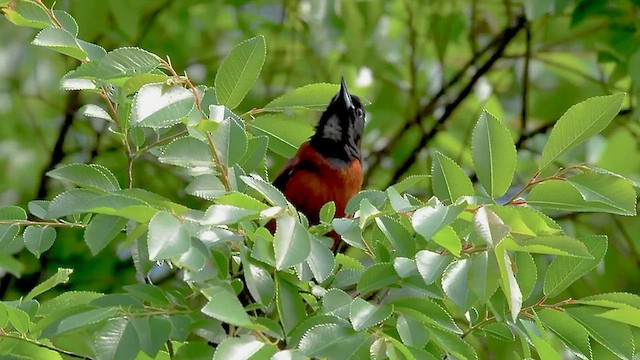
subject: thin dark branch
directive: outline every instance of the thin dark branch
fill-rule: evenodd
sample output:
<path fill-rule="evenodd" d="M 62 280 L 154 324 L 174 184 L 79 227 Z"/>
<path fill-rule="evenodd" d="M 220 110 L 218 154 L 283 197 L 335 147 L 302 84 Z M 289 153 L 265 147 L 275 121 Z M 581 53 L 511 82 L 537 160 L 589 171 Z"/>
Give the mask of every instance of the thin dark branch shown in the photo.
<path fill-rule="evenodd" d="M 417 145 L 393 175 L 391 181 L 386 185 L 388 186 L 398 181 L 408 170 L 415 161 L 420 152 L 443 126 L 452 114 L 471 92 L 474 86 L 479 79 L 492 68 L 492 67 L 501 57 L 506 47 L 521 29 L 525 26 L 526 22 L 524 15 L 518 17 L 516 25 L 508 28 L 502 33 L 501 40 L 495 51 L 492 55 L 474 74 L 467 84 L 453 101 L 446 105 L 444 112 L 436 121 L 429 131 L 424 134 Z"/>
<path fill-rule="evenodd" d="M 528 23 L 525 27 L 526 41 L 526 47 L 524 61 L 523 77 L 522 81 L 521 118 L 521 123 L 520 138 L 524 136 L 527 128 L 527 113 L 528 99 L 529 77 L 529 72 L 531 53 L 531 28 Z M 520 139 L 518 139 L 518 143 L 520 143 Z"/>
<path fill-rule="evenodd" d="M 381 162 L 401 141 L 405 132 L 415 125 L 422 125 L 423 120 L 432 113 L 440 100 L 445 94 L 449 92 L 451 88 L 461 81 L 470 68 L 480 61 L 480 58 L 491 49 L 497 46 L 504 41 L 506 33 L 516 27 L 509 27 L 500 34 L 496 36 L 493 40 L 477 52 L 473 54 L 466 64 L 452 77 L 450 81 L 443 85 L 435 95 L 431 98 L 427 104 L 417 111 L 415 115 L 405 122 L 403 127 L 390 139 L 382 150 L 371 154 L 372 159 L 368 167 L 370 174 L 379 167 Z"/>
<path fill-rule="evenodd" d="M 52 150 L 49 162 L 42 172 L 40 178 L 40 183 L 38 189 L 36 199 L 43 199 L 47 196 L 49 180 L 46 173 L 51 170 L 57 165 L 64 160 L 65 154 L 63 149 L 66 138 L 74 119 L 74 115 L 78 108 L 79 104 L 79 92 L 76 91 L 68 93 L 63 122 L 59 130 L 55 145 Z"/>

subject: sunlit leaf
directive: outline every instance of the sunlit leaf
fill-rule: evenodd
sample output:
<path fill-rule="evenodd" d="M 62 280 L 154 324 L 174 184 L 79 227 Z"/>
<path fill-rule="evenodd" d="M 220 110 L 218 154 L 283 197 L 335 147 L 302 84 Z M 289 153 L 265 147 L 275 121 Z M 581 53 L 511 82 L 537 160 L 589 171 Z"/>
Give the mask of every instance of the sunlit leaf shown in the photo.
<path fill-rule="evenodd" d="M 219 103 L 233 109 L 237 107 L 255 82 L 259 75 L 266 57 L 266 46 L 264 36 L 258 36 L 247 40 L 235 46 L 223 61 L 219 68 L 215 78 L 215 85 L 217 97 Z"/>

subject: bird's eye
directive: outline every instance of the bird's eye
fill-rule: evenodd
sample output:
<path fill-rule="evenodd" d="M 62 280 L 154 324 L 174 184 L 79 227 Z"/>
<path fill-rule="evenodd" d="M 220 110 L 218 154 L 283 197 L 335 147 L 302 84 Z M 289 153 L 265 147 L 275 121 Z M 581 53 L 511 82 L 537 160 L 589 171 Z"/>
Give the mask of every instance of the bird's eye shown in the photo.
<path fill-rule="evenodd" d="M 364 116 L 363 110 L 361 108 L 357 108 L 355 113 L 356 115 L 356 117 L 360 118 Z"/>

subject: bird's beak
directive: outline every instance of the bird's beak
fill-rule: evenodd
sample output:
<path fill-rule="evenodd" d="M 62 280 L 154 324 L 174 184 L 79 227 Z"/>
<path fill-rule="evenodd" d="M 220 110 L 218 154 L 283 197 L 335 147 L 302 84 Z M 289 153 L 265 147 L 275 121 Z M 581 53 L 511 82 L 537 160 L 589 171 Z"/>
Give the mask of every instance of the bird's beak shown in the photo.
<path fill-rule="evenodd" d="M 342 78 L 339 93 L 340 97 L 343 101 L 345 105 L 346 108 L 349 109 L 353 107 L 353 105 L 350 94 L 348 92 L 346 83 L 344 79 L 345 78 Z"/>

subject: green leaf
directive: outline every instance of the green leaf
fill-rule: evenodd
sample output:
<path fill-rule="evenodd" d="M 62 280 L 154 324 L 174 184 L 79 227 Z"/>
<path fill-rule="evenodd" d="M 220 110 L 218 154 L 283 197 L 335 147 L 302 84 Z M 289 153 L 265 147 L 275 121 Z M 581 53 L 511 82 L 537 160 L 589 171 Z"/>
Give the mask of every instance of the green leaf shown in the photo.
<path fill-rule="evenodd" d="M 32 43 L 35 45 L 49 48 L 55 51 L 82 61 L 87 60 L 87 54 L 83 48 L 79 44 L 77 39 L 70 33 L 66 30 L 61 28 L 45 28 L 38 33 Z"/>
<path fill-rule="evenodd" d="M 495 254 L 492 252 L 485 251 L 474 255 L 470 257 L 471 263 L 469 267 L 468 284 L 470 290 L 479 298 L 479 302 L 483 304 L 487 302 L 495 292 L 499 286 L 500 280 L 500 272 Z"/>
<path fill-rule="evenodd" d="M 311 251 L 311 244 L 308 232 L 293 216 L 285 215 L 276 219 L 277 226 L 274 238 L 274 249 L 276 261 L 276 268 L 279 270 L 285 269 L 302 262 L 307 259 Z"/>
<path fill-rule="evenodd" d="M 63 318 L 60 322 L 52 335 L 55 336 L 89 325 L 98 323 L 113 317 L 118 311 L 114 308 L 98 308 L 74 314 Z"/>
<path fill-rule="evenodd" d="M 110 122 L 114 122 L 114 121 L 106 110 L 99 106 L 94 104 L 86 104 L 77 111 L 84 116 L 91 118 L 102 119 Z"/>
<path fill-rule="evenodd" d="M 595 236 L 595 235 L 577 239 L 584 244 L 592 259 L 586 258 L 564 257 L 557 257 L 552 261 L 547 270 L 544 282 L 544 292 L 547 297 L 553 297 L 558 295 L 574 282 L 593 269 L 604 257 L 606 253 L 608 244 L 606 236 Z"/>
<path fill-rule="evenodd" d="M 195 177 L 188 185 L 185 190 L 188 194 L 202 198 L 208 200 L 212 200 L 221 196 L 227 193 L 224 185 L 216 175 L 210 174 L 206 174 Z"/>
<path fill-rule="evenodd" d="M 542 208 L 566 211 L 579 212 L 603 212 L 622 215 L 631 215 L 625 211 L 621 211 L 619 208 L 600 201 L 587 201 L 573 184 L 568 181 L 550 180 L 541 183 L 535 186 L 528 195 L 526 199 L 528 204 Z"/>
<path fill-rule="evenodd" d="M 412 234 L 398 221 L 388 216 L 382 216 L 374 218 L 378 227 L 385 235 L 391 244 L 393 250 L 397 256 L 412 257 L 414 256 L 416 252 L 415 243 Z"/>
<path fill-rule="evenodd" d="M 69 276 L 73 273 L 73 269 L 63 268 L 59 268 L 55 274 L 36 286 L 23 297 L 22 301 L 26 302 L 30 300 L 60 284 L 68 283 L 69 279 Z"/>
<path fill-rule="evenodd" d="M 361 359 L 368 356 L 368 350 L 371 342 L 370 337 L 362 333 L 355 332 L 351 329 L 342 326 L 337 324 L 322 324 L 311 328 L 304 335 L 300 341 L 299 348 L 304 355 L 314 358 L 345 359 Z"/>
<path fill-rule="evenodd" d="M 65 11 L 59 10 L 52 10 L 57 20 L 62 24 L 62 28 L 68 31 L 72 36 L 77 37 L 78 35 L 78 25 L 74 18 L 70 14 Z"/>
<path fill-rule="evenodd" d="M 603 318 L 600 315 L 604 312 L 598 308 L 585 307 L 567 309 L 567 313 L 584 327 L 589 333 L 591 337 L 622 359 L 632 359 L 635 352 L 634 344 L 631 332 L 629 326 L 619 323 L 615 321 Z"/>
<path fill-rule="evenodd" d="M 400 315 L 397 319 L 396 328 L 403 343 L 418 348 L 423 348 L 429 340 L 429 333 L 425 325 L 411 316 Z"/>
<path fill-rule="evenodd" d="M 234 224 L 252 215 L 257 214 L 257 211 L 249 209 L 241 208 L 229 205 L 213 204 L 206 211 L 203 218 L 200 222 L 204 225 L 227 225 Z"/>
<path fill-rule="evenodd" d="M 362 190 L 357 194 L 350 199 L 345 207 L 345 214 L 353 214 L 361 208 L 361 203 L 366 200 L 374 207 L 378 208 L 382 208 L 387 200 L 387 193 L 379 190 Z"/>
<path fill-rule="evenodd" d="M 53 228 L 46 226 L 28 226 L 24 231 L 23 235 L 26 248 L 33 254 L 38 258 L 39 258 L 41 254 L 49 249 L 53 244 L 56 238 L 56 232 Z"/>
<path fill-rule="evenodd" d="M 472 263 L 470 259 L 460 259 L 451 263 L 444 272 L 442 279 L 442 287 L 447 297 L 453 301 L 457 305 L 460 310 L 465 311 L 471 307 L 477 299 L 475 295 L 468 286 L 469 270 Z"/>
<path fill-rule="evenodd" d="M 455 256 L 459 258 L 461 253 L 462 247 L 462 243 L 460 238 L 453 228 L 450 226 L 445 226 L 432 237 L 432 240 L 437 244 L 441 246 Z"/>
<path fill-rule="evenodd" d="M 393 265 L 396 272 L 401 278 L 405 278 L 412 277 L 419 274 L 415 259 L 414 260 L 402 257 L 396 257 L 393 261 Z"/>
<path fill-rule="evenodd" d="M 202 292 L 207 298 L 209 300 L 201 310 L 203 313 L 213 318 L 223 322 L 242 327 L 253 327 L 250 319 L 236 295 L 229 288 L 220 286 L 213 286 L 208 288 L 203 289 Z"/>
<path fill-rule="evenodd" d="M 0 207 L 0 220 L 17 220 L 15 221 L 23 220 L 27 220 L 27 215 L 24 209 L 18 206 L 12 205 Z"/>
<path fill-rule="evenodd" d="M 166 293 L 163 290 L 156 286 L 151 284 L 136 284 L 134 285 L 124 285 L 124 290 L 133 295 L 135 298 L 148 303 L 154 306 L 168 307 L 170 303 Z"/>
<path fill-rule="evenodd" d="M 376 263 L 366 269 L 360 278 L 360 280 L 357 285 L 357 289 L 360 294 L 365 294 L 380 289 L 384 288 L 395 283 L 400 280 L 393 267 L 393 264 L 389 263 Z"/>
<path fill-rule="evenodd" d="M 533 257 L 530 253 L 524 252 L 516 252 L 514 255 L 514 269 L 516 270 L 515 277 L 522 294 L 523 300 L 527 300 L 531 295 L 537 284 L 537 268 Z"/>
<path fill-rule="evenodd" d="M 165 317 L 156 316 L 154 317 L 142 317 L 132 318 L 130 322 L 135 329 L 139 339 L 141 350 L 151 357 L 155 357 L 165 344 L 171 333 L 172 325 L 169 319 Z"/>
<path fill-rule="evenodd" d="M 292 331 L 305 319 L 307 318 L 307 314 L 305 310 L 305 305 L 300 295 L 298 287 L 286 280 L 284 274 L 280 272 L 276 272 L 275 278 L 276 286 L 276 307 L 282 327 L 287 335 L 291 335 Z"/>
<path fill-rule="evenodd" d="M 120 190 L 120 186 L 116 178 L 108 169 L 103 166 L 95 164 L 84 164 L 77 163 L 73 164 L 65 165 L 47 172 L 47 176 L 55 179 L 69 182 L 80 187 L 102 191 L 109 192 Z"/>
<path fill-rule="evenodd" d="M 615 292 L 613 293 L 607 293 L 589 296 L 585 298 L 578 300 L 579 303 L 606 307 L 613 308 L 623 308 L 627 307 L 640 308 L 640 296 L 636 294 L 627 293 L 621 292 Z"/>
<path fill-rule="evenodd" d="M 553 331 L 565 344 L 570 350 L 584 359 L 592 359 L 591 348 L 587 332 L 580 324 L 565 312 L 552 309 L 543 309 L 537 313 L 538 317 L 544 325 Z"/>
<path fill-rule="evenodd" d="M 214 84 L 219 103 L 233 109 L 237 107 L 251 88 L 259 75 L 266 57 L 266 46 L 264 36 L 258 36 L 253 38 L 246 40 L 234 47 L 221 64 L 216 75 Z"/>
<path fill-rule="evenodd" d="M 512 321 L 516 321 L 519 313 L 522 307 L 523 296 L 514 274 L 513 270 L 512 261 L 505 249 L 505 241 L 502 241 L 494 250 L 500 271 L 501 285 L 511 312 Z"/>
<path fill-rule="evenodd" d="M 334 201 L 328 201 L 330 202 L 324 204 L 320 210 L 320 215 L 319 215 L 321 222 L 326 223 L 331 223 L 335 215 L 336 210 L 336 206 Z"/>
<path fill-rule="evenodd" d="M 250 187 L 254 189 L 260 193 L 271 205 L 283 207 L 287 207 L 288 201 L 281 192 L 271 184 L 265 181 L 257 175 L 253 175 L 249 176 L 241 176 L 242 181 Z"/>
<path fill-rule="evenodd" d="M 125 317 L 120 317 L 109 320 L 106 325 L 95 334 L 95 352 L 99 355 L 98 359 L 103 360 L 111 360 L 134 359 L 140 350 L 140 346 L 138 337 L 134 328 Z"/>
<path fill-rule="evenodd" d="M 266 153 L 268 146 L 268 136 L 255 136 L 247 139 L 247 150 L 243 156 L 239 161 L 242 168 L 246 173 L 250 173 L 256 171 L 261 164 L 264 164 Z"/>
<path fill-rule="evenodd" d="M 509 326 L 504 323 L 500 322 L 494 322 L 481 327 L 480 330 L 485 334 L 493 337 L 500 340 L 508 342 L 514 342 L 515 338 L 513 333 Z"/>
<path fill-rule="evenodd" d="M 155 261 L 181 255 L 189 249 L 190 239 L 189 233 L 180 221 L 170 213 L 165 211 L 159 211 L 150 221 L 147 242 L 148 242 L 149 258 Z"/>
<path fill-rule="evenodd" d="M 268 271 L 259 263 L 251 259 L 246 251 L 241 251 L 241 257 L 243 266 L 246 285 L 252 297 L 259 303 L 267 307 L 269 306 L 275 295 L 275 283 Z"/>
<path fill-rule="evenodd" d="M 339 91 L 339 85 L 326 83 L 316 83 L 303 86 L 295 89 L 273 100 L 263 107 L 263 110 L 274 111 L 282 111 L 290 108 L 299 109 L 320 110 L 324 110 L 332 98 Z"/>
<path fill-rule="evenodd" d="M 215 349 L 207 343 L 203 341 L 191 341 L 183 343 L 176 351 L 174 356 L 172 360 L 210 360 L 213 358 Z"/>
<path fill-rule="evenodd" d="M 217 130 L 212 136 L 220 160 L 226 167 L 231 167 L 241 160 L 247 149 L 247 138 L 242 120 L 234 116 L 228 116 L 221 121 Z"/>
<path fill-rule="evenodd" d="M 559 225 L 553 220 L 539 211 L 529 207 L 519 206 L 507 206 L 498 205 L 491 206 L 491 210 L 506 224 L 511 228 L 510 232 L 511 236 L 517 239 L 539 236 L 544 236 L 561 235 L 563 232 Z"/>
<path fill-rule="evenodd" d="M 445 206 L 438 204 L 431 206 L 426 206 L 416 210 L 412 217 L 412 224 L 416 232 L 428 240 L 432 238 L 436 233 L 446 226 L 452 223 L 464 210 L 466 206 L 466 203 L 458 205 L 451 205 Z"/>
<path fill-rule="evenodd" d="M 315 237 L 311 237 L 311 250 L 306 262 L 312 272 L 315 279 L 319 282 L 324 282 L 332 273 L 335 266 L 335 259 L 332 251 Z"/>
<path fill-rule="evenodd" d="M 88 224 L 84 234 L 84 239 L 92 254 L 96 255 L 121 233 L 128 221 L 128 219 L 110 215 L 96 214 Z"/>
<path fill-rule="evenodd" d="M 391 317 L 393 310 L 393 306 L 388 304 L 382 305 L 374 305 L 360 298 L 355 298 L 350 306 L 350 320 L 354 329 L 359 332 L 368 329 L 368 328 L 379 324 Z"/>
<path fill-rule="evenodd" d="M 493 248 L 499 244 L 509 233 L 511 229 L 509 226 L 504 223 L 502 219 L 487 207 L 482 206 L 474 213 L 473 224 L 475 229 L 478 234 L 487 244 L 491 248 Z"/>
<path fill-rule="evenodd" d="M 216 199 L 216 203 L 226 205 L 230 205 L 246 209 L 250 209 L 260 211 L 267 209 L 268 205 L 250 196 L 243 193 L 235 192 L 229 192 L 224 195 Z"/>
<path fill-rule="evenodd" d="M 428 326 L 431 337 L 435 344 L 445 352 L 454 356 L 458 359 L 477 360 L 478 357 L 473 347 L 458 335 L 441 329 L 441 328 L 433 326 Z"/>
<path fill-rule="evenodd" d="M 228 359 L 241 360 L 254 360 L 271 359 L 272 355 L 276 353 L 277 349 L 274 344 L 269 344 L 256 340 L 253 336 L 243 335 L 238 338 L 236 337 L 229 337 L 218 345 L 212 360 L 224 360 Z"/>
<path fill-rule="evenodd" d="M 149 73 L 160 66 L 161 60 L 158 56 L 140 48 L 128 47 L 123 47 L 109 52 L 98 64 L 96 71 L 96 78 L 107 81 L 117 81 L 120 79 L 142 74 Z"/>
<path fill-rule="evenodd" d="M 17 331 L 22 334 L 26 334 L 29 330 L 31 323 L 30 318 L 28 313 L 20 309 L 7 305 L 0 303 L 0 308 L 4 307 L 7 315 L 8 321 L 15 329 Z"/>
<path fill-rule="evenodd" d="M 492 115 L 485 110 L 480 116 L 473 130 L 472 139 L 472 156 L 477 175 L 480 182 L 490 196 L 494 198 L 499 197 L 505 194 L 511 184 L 517 160 L 517 155 L 511 134 L 506 126 Z"/>
<path fill-rule="evenodd" d="M 332 288 L 325 293 L 322 299 L 322 304 L 321 313 L 331 315 L 347 320 L 350 318 L 350 314 L 351 304 L 354 299 L 344 291 L 336 288 Z"/>
<path fill-rule="evenodd" d="M 165 147 L 162 153 L 158 158 L 158 160 L 164 163 L 185 167 L 203 167 L 214 168 L 215 166 L 212 156 L 206 143 L 193 137 L 188 136 L 179 138 L 173 141 Z"/>
<path fill-rule="evenodd" d="M 54 26 L 54 24 L 44 7 L 30 0 L 23 0 L 21 1 L 15 1 L 13 8 L 3 8 L 3 11 L 7 19 L 16 25 L 37 28 L 46 28 Z"/>
<path fill-rule="evenodd" d="M 263 135 L 268 137 L 268 148 L 275 153 L 285 158 L 289 158 L 295 155 L 299 146 L 308 139 L 314 132 L 313 128 L 308 122 L 299 121 L 292 117 L 284 114 L 268 114 L 256 118 L 247 124 L 248 128 L 258 135 Z"/>
<path fill-rule="evenodd" d="M 586 100 L 573 106 L 566 111 L 556 123 L 543 150 L 538 169 L 542 170 L 554 161 L 561 155 L 572 148 L 583 142 L 592 136 L 604 130 L 611 121 L 617 114 L 622 104 L 625 93 L 619 93 L 614 95 L 593 97 Z"/>
<path fill-rule="evenodd" d="M 421 250 L 416 255 L 416 264 L 419 272 L 424 281 L 428 285 L 436 281 L 441 275 L 454 258 L 450 255 L 444 255 L 426 250 Z"/>
<path fill-rule="evenodd" d="M 447 200 L 451 203 L 455 203 L 457 199 L 463 196 L 474 196 L 474 191 L 473 186 L 469 178 L 462 168 L 451 159 L 439 152 L 435 152 L 433 159 L 432 172 L 432 182 L 433 192 L 437 198 L 443 201 Z"/>
<path fill-rule="evenodd" d="M 521 251 L 531 253 L 550 254 L 555 255 L 568 256 L 591 259 L 592 257 L 584 244 L 576 239 L 566 236 L 546 236 L 520 240 L 516 240 L 511 238 L 506 238 L 501 242 L 506 250 Z"/>
<path fill-rule="evenodd" d="M 130 95 L 134 94 L 140 90 L 144 85 L 155 83 L 168 83 L 169 78 L 166 74 L 162 73 L 155 72 L 153 73 L 147 73 L 133 76 L 127 79 L 122 86 L 122 95 Z"/>
<path fill-rule="evenodd" d="M 627 308 L 622 308 L 610 310 L 599 315 L 600 317 L 616 321 L 621 323 L 630 325 L 640 329 L 640 309 L 636 308 L 626 307 Z"/>
<path fill-rule="evenodd" d="M 603 203 L 618 211 L 617 213 L 621 215 L 634 216 L 636 213 L 636 194 L 633 183 L 625 179 L 616 176 L 594 172 L 588 172 L 568 178 L 568 181 L 578 190 L 585 201 Z"/>
<path fill-rule="evenodd" d="M 189 90 L 179 85 L 168 85 L 165 83 L 153 83 L 142 86 L 134 98 L 130 115 L 130 123 L 134 126 L 140 126 L 154 128 L 166 128 L 181 122 L 182 118 L 186 117 L 193 109 L 195 105 L 195 99 L 193 93 Z"/>

